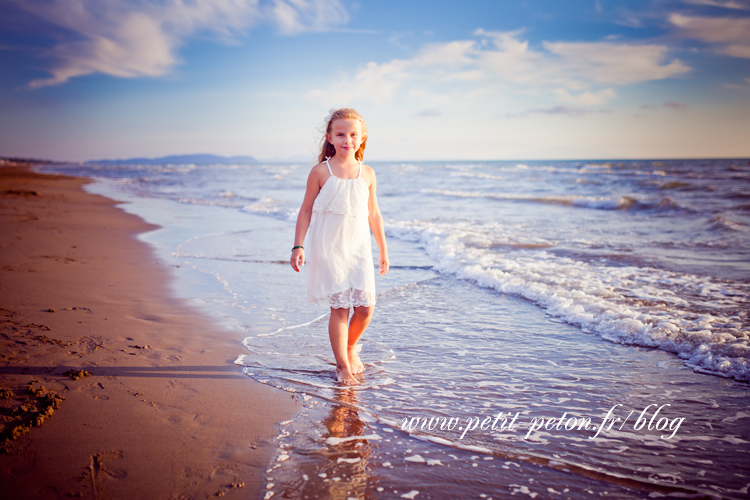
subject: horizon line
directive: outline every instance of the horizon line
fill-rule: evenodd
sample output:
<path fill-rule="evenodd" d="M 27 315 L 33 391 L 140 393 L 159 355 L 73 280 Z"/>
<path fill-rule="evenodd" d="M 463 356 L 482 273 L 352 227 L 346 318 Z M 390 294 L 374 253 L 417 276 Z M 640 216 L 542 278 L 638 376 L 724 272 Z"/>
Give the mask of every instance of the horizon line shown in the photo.
<path fill-rule="evenodd" d="M 396 158 L 386 159 L 373 159 L 368 161 L 380 163 L 391 162 L 414 162 L 418 163 L 431 162 L 503 162 L 526 161 L 534 162 L 543 161 L 658 161 L 681 160 L 750 160 L 750 155 L 746 156 L 679 156 L 669 157 L 665 156 L 645 157 L 561 157 L 534 158 L 532 157 L 522 158 L 468 159 L 445 158 L 441 159 L 400 159 Z M 149 158 L 145 157 L 137 157 L 113 160 L 102 159 L 77 161 L 73 160 L 56 160 L 45 158 L 37 158 L 17 156 L 0 156 L 0 162 L 24 162 L 40 164 L 56 164 L 79 165 L 114 162 L 125 163 L 129 160 L 143 159 L 154 160 L 162 157 Z M 195 156 L 203 154 L 226 158 L 246 156 L 255 158 L 255 163 L 297 163 L 306 161 L 299 159 L 269 159 L 257 158 L 250 155 L 237 155 L 225 156 L 206 153 L 198 154 L 181 154 L 167 155 L 163 157 L 178 156 Z M 317 161 L 314 157 L 309 161 Z"/>

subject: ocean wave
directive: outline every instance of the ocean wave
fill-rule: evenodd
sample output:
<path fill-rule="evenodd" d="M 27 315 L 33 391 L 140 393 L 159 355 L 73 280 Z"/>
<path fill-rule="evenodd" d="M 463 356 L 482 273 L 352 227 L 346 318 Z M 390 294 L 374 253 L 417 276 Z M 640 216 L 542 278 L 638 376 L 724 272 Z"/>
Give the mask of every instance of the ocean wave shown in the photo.
<path fill-rule="evenodd" d="M 578 184 L 602 185 L 605 184 L 600 180 L 594 179 L 590 179 L 578 178 L 574 181 Z"/>
<path fill-rule="evenodd" d="M 709 221 L 709 228 L 712 230 L 722 232 L 745 232 L 750 230 L 750 227 L 737 221 L 732 219 L 728 215 L 716 214 Z"/>
<path fill-rule="evenodd" d="M 654 347 L 676 354 L 697 371 L 750 381 L 750 319 L 747 312 L 750 294 L 750 285 L 723 281 L 660 269 L 629 266 L 611 267 L 601 263 L 580 261 L 543 250 L 522 250 L 511 252 L 498 252 L 465 243 L 460 232 L 446 224 L 423 222 L 397 222 L 389 225 L 389 235 L 418 243 L 436 263 L 435 269 L 443 273 L 472 281 L 480 286 L 524 297 L 543 307 L 549 314 L 612 342 Z"/>
<path fill-rule="evenodd" d="M 299 209 L 290 209 L 285 202 L 269 197 L 263 196 L 256 202 L 242 207 L 241 211 L 258 215 L 269 216 L 278 219 L 288 221 L 295 221 Z"/>
<path fill-rule="evenodd" d="M 228 208 L 238 208 L 238 204 L 236 202 L 215 200 L 204 198 L 198 198 L 179 196 L 163 196 L 168 199 L 172 199 L 180 203 L 187 204 L 195 205 L 214 206 Z"/>
<path fill-rule="evenodd" d="M 613 164 L 609 163 L 604 163 L 600 164 L 584 164 L 579 168 L 579 172 L 591 172 L 593 173 L 608 172 L 612 171 Z"/>
<path fill-rule="evenodd" d="M 676 180 L 674 181 L 670 181 L 659 183 L 655 183 L 655 188 L 662 190 L 689 190 L 704 189 L 692 183 L 683 181 Z"/>
<path fill-rule="evenodd" d="M 660 177 L 668 174 L 662 170 L 642 170 L 643 165 L 624 163 L 614 164 L 610 163 L 596 164 L 565 164 L 560 165 L 548 164 L 530 164 L 518 163 L 513 165 L 508 164 L 492 165 L 472 164 L 446 165 L 449 169 L 457 171 L 450 175 L 458 175 L 484 172 L 490 167 L 492 171 L 508 173 L 535 173 L 539 172 L 597 176 L 604 174 L 608 174 L 637 176 Z M 487 174 L 492 178 L 501 178 Z"/>
<path fill-rule="evenodd" d="M 457 172 L 453 172 L 449 175 L 452 177 L 470 177 L 484 179 L 501 180 L 505 180 L 509 178 L 506 176 L 502 176 L 494 175 L 486 173 L 479 172 L 459 171 Z"/>
<path fill-rule="evenodd" d="M 725 195 L 725 198 L 732 200 L 750 200 L 750 191 L 736 191 L 734 192 L 730 192 Z"/>
<path fill-rule="evenodd" d="M 583 174 L 587 173 L 594 174 L 608 174 L 642 176 L 667 176 L 666 172 L 662 170 L 641 170 L 642 165 L 635 163 L 620 163 L 616 164 L 608 162 L 598 164 L 586 164 L 578 168 L 578 172 Z"/>
<path fill-rule="evenodd" d="M 670 211 L 684 209 L 681 205 L 669 197 L 665 197 L 651 200 L 639 199 L 628 195 L 605 197 L 573 195 L 541 196 L 498 193 L 475 192 L 429 189 L 422 189 L 421 192 L 461 198 L 484 198 L 508 201 L 518 201 L 560 205 L 565 206 L 606 210 L 647 210 Z"/>

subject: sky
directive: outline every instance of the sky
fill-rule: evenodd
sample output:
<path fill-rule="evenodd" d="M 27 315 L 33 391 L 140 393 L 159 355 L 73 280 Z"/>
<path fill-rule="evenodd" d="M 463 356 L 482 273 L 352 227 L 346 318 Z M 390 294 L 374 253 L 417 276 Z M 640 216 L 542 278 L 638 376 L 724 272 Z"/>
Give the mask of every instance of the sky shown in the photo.
<path fill-rule="evenodd" d="M 461 1 L 321 0 L 4 0 L 0 14 L 0 156 L 76 161 L 190 154 L 249 155 L 264 161 L 312 161 L 319 151 L 324 117 L 331 108 L 352 107 L 362 113 L 369 131 L 366 161 L 696 158 L 750 157 L 750 0 L 465 0 Z"/>

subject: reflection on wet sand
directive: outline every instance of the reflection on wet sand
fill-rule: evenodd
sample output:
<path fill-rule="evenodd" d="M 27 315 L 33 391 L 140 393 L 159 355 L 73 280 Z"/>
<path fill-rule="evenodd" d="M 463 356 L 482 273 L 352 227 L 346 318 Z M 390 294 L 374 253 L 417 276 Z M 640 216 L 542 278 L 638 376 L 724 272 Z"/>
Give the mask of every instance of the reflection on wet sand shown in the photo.
<path fill-rule="evenodd" d="M 366 492 L 374 490 L 378 478 L 371 475 L 374 467 L 370 467 L 370 459 L 374 453 L 372 440 L 378 436 L 367 435 L 368 425 L 360 419 L 357 408 L 358 401 L 355 389 L 349 388 L 337 389 L 328 417 L 323 421 L 329 433 L 323 436 L 327 447 L 320 453 L 328 457 L 328 462 L 323 468 L 325 479 L 319 474 L 308 483 L 308 487 L 319 494 L 325 492 L 325 497 L 333 499 L 360 498 L 374 498 Z"/>
<path fill-rule="evenodd" d="M 356 393 L 362 388 L 341 387 L 331 388 L 324 400 L 306 398 L 309 403 L 296 420 L 282 423 L 281 432 L 276 439 L 280 444 L 274 465 L 266 471 L 267 489 L 265 499 L 275 498 L 296 499 L 374 499 L 385 489 L 380 486 L 381 479 L 376 473 L 379 467 L 377 442 L 383 439 L 376 431 L 375 423 L 371 416 L 359 409 L 361 404 Z"/>

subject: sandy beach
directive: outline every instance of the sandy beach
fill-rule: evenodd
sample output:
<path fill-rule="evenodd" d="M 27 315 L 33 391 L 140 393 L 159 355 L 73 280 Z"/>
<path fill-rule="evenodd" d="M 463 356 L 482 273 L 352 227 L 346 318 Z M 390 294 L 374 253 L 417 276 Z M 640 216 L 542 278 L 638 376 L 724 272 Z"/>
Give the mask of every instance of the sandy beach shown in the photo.
<path fill-rule="evenodd" d="M 0 408 L 2 436 L 0 475 L 4 498 L 210 498 L 254 498 L 265 486 L 263 472 L 273 454 L 277 423 L 294 417 L 299 405 L 288 394 L 250 380 L 232 363 L 243 349 L 234 336 L 189 309 L 169 294 L 170 269 L 156 258 L 153 250 L 135 236 L 156 228 L 123 211 L 112 200 L 82 191 L 85 179 L 32 173 L 26 164 L 5 162 L 0 168 L 1 254 L 0 307 Z"/>

